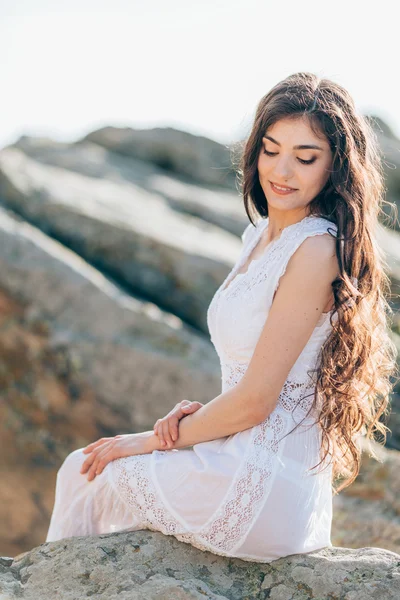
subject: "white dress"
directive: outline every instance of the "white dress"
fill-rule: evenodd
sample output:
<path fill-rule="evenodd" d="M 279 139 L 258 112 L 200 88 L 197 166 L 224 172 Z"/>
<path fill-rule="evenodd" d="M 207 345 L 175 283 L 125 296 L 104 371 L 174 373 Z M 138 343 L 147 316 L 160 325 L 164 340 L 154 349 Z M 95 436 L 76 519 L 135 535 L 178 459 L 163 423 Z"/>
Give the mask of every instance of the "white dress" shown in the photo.
<path fill-rule="evenodd" d="M 90 535 L 127 530 L 147 529 L 174 536 L 179 540 L 216 554 L 258 562 L 268 562 L 291 554 L 308 552 L 330 546 L 332 511 L 331 465 L 306 473 L 308 469 L 320 462 L 321 429 L 315 425 L 315 410 L 292 432 L 295 425 L 301 421 L 312 403 L 314 386 L 311 375 L 317 364 L 318 354 L 331 329 L 330 313 L 324 313 L 288 376 L 275 409 L 264 422 L 247 430 L 211 441 L 195 444 L 192 448 L 155 451 L 148 454 L 114 460 L 90 483 L 78 470 L 87 456 L 79 449 L 68 455 L 58 472 L 55 504 L 46 541 L 79 535 Z M 212 299 L 207 314 L 209 330 L 221 362 L 222 392 L 235 385 L 245 372 L 268 314 L 276 289 L 291 256 L 307 237 L 329 232 L 336 236 L 336 225 L 321 217 L 307 216 L 299 222 L 284 228 L 280 236 L 269 243 L 260 257 L 252 260 L 246 273 L 237 273 L 246 262 L 268 224 L 268 218 L 259 220 L 255 228 L 250 222 L 242 236 L 242 251 L 235 265 Z"/>

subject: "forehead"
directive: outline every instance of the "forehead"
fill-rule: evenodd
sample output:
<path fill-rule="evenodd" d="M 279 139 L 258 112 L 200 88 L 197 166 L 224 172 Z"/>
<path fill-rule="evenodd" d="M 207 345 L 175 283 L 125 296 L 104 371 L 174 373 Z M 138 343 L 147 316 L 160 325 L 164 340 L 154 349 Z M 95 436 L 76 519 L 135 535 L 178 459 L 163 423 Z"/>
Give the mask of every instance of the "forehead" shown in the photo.
<path fill-rule="evenodd" d="M 318 143 L 323 146 L 324 142 L 328 147 L 328 142 L 322 132 L 318 132 L 318 136 L 313 130 L 307 118 L 303 117 L 298 118 L 284 118 L 279 120 L 266 129 L 265 135 L 266 134 L 271 136 L 279 142 L 283 142 L 286 140 L 293 141 L 293 144 L 297 143 L 304 144 L 308 142 Z"/>

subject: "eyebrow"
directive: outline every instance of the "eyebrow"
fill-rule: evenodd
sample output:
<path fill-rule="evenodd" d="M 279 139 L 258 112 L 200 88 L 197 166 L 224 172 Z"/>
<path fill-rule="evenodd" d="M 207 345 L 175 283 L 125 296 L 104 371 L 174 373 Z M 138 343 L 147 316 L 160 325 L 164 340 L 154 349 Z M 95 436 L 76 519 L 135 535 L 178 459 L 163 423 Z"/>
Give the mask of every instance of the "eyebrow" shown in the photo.
<path fill-rule="evenodd" d="M 306 144 L 304 145 L 299 145 L 293 146 L 293 149 L 297 150 L 306 149 L 311 149 L 322 150 L 324 149 L 316 145 L 310 144 Z M 267 139 L 280 146 L 280 143 L 270 136 L 266 135 L 262 139 Z"/>

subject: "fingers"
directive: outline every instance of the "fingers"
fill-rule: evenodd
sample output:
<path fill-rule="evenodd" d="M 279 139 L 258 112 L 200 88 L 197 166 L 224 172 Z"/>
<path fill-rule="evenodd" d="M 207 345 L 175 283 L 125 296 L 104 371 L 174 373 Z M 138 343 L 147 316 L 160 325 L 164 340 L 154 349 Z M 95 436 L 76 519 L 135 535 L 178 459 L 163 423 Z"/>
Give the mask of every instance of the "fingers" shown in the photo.
<path fill-rule="evenodd" d="M 101 439 L 91 443 L 86 446 L 83 451 L 86 455 L 87 454 L 105 442 L 105 438 L 101 438 Z"/>
<path fill-rule="evenodd" d="M 177 423 L 178 419 L 171 417 L 165 417 L 164 419 L 160 419 L 156 428 L 155 434 L 159 436 L 160 446 L 168 448 L 172 448 L 174 442 L 177 438 L 177 434 L 174 441 L 172 434 L 174 430 L 173 424 Z M 177 427 L 174 428 L 177 429 Z"/>
<path fill-rule="evenodd" d="M 158 419 L 153 427 L 153 431 L 159 438 L 161 446 L 164 447 L 171 448 L 179 436 L 179 429 L 178 424 L 180 419 L 187 415 L 195 412 L 204 405 L 199 402 L 192 402 L 188 400 L 183 400 L 175 405 L 175 407 L 162 419 Z"/>
<path fill-rule="evenodd" d="M 173 445 L 173 441 L 171 437 L 169 427 L 169 423 L 170 419 L 166 419 L 162 421 L 161 425 L 161 429 L 162 431 L 160 437 L 166 447 L 171 448 Z"/>
<path fill-rule="evenodd" d="M 113 444 L 109 443 L 106 447 L 97 453 L 88 471 L 87 478 L 88 481 L 92 481 L 95 477 L 101 473 L 104 468 L 113 458 L 112 452 L 113 448 Z"/>
<path fill-rule="evenodd" d="M 182 409 L 185 413 L 191 413 L 195 412 L 200 408 L 204 405 L 203 404 L 199 402 L 195 401 L 197 402 L 192 402 L 188 405 L 183 406 Z"/>
<path fill-rule="evenodd" d="M 183 406 L 181 410 L 186 413 L 195 412 L 193 405 L 189 405 L 187 406 Z"/>
<path fill-rule="evenodd" d="M 90 452 L 94 449 L 103 444 L 104 442 L 109 440 L 113 438 L 102 438 L 86 446 L 83 451 L 85 454 Z"/>
<path fill-rule="evenodd" d="M 100 444 L 96 443 L 96 447 L 94 447 L 82 465 L 80 471 L 81 474 L 85 474 L 91 470 L 92 475 L 94 471 L 93 466 L 98 457 L 99 453 L 101 453 L 104 449 L 108 448 L 111 443 L 113 438 L 109 438 L 111 439 Z M 89 445 L 93 447 L 93 444 Z M 97 463 L 96 466 L 97 469 Z"/>
<path fill-rule="evenodd" d="M 183 407 L 184 406 L 189 406 L 191 403 L 191 401 L 185 399 L 184 401 L 183 399 L 180 403 L 179 402 L 177 406 Z"/>
<path fill-rule="evenodd" d="M 169 428 L 172 441 L 173 442 L 175 442 L 178 438 L 179 434 L 178 431 L 178 427 L 179 419 L 177 418 L 170 420 L 170 428 Z"/>

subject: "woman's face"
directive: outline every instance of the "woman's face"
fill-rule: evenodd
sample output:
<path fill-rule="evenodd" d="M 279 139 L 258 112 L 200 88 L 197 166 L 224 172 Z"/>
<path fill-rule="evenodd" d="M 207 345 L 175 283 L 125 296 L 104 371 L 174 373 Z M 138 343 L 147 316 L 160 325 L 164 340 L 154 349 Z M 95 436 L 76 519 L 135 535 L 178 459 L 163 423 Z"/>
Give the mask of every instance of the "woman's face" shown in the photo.
<path fill-rule="evenodd" d="M 332 164 L 332 154 L 327 138 L 316 137 L 305 117 L 296 118 L 285 118 L 278 121 L 265 132 L 258 162 L 259 180 L 269 205 L 278 210 L 302 210 L 314 199 L 324 186 L 329 177 Z M 284 190 L 275 188 L 274 184 L 285 188 Z"/>

